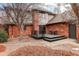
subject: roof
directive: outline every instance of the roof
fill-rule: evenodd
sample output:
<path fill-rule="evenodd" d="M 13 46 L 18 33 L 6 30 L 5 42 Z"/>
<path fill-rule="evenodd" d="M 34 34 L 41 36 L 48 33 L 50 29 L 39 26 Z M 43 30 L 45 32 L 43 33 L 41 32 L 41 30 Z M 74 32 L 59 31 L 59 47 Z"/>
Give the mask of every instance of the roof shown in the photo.
<path fill-rule="evenodd" d="M 57 23 L 62 22 L 74 22 L 75 21 L 76 22 L 77 21 L 77 17 L 75 15 L 72 11 L 65 11 L 64 13 L 56 15 L 57 16 L 53 19 L 49 20 L 47 24 Z"/>
<path fill-rule="evenodd" d="M 48 21 L 47 19 L 48 23 L 47 21 L 46 24 L 50 24 L 62 22 L 74 22 L 76 19 L 76 17 L 71 11 L 67 11 L 61 14 L 58 14 L 54 16 L 52 15 L 48 16 Z M 6 20 L 1 20 L 0 24 L 1 23 L 2 24 L 14 24 L 14 23 L 7 20 L 5 19 L 7 19 L 6 16 L 4 16 L 2 17 Z M 24 24 L 32 24 L 32 16 L 30 15 L 29 14 L 30 18 L 29 19 L 24 21 Z"/>
<path fill-rule="evenodd" d="M 56 13 L 54 13 L 54 12 L 49 10 L 49 9 L 46 5 L 42 5 L 36 4 L 38 5 L 34 5 L 31 9 L 30 7 L 31 11 L 38 11 L 42 13 L 47 13 L 52 15 L 56 15 Z M 52 7 L 54 7 L 53 5 Z"/>
<path fill-rule="evenodd" d="M 46 13 L 50 15 L 54 15 L 55 17 L 56 14 L 47 10 L 43 9 L 44 10 L 40 9 L 32 9 L 32 11 L 37 11 L 41 13 Z"/>

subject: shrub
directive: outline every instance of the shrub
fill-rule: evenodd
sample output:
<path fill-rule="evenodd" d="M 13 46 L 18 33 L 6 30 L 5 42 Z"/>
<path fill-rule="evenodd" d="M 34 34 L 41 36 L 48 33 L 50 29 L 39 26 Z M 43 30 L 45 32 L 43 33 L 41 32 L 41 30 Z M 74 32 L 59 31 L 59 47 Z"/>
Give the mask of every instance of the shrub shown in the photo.
<path fill-rule="evenodd" d="M 7 42 L 8 38 L 8 34 L 7 33 L 4 29 L 0 29 L 0 42 Z"/>

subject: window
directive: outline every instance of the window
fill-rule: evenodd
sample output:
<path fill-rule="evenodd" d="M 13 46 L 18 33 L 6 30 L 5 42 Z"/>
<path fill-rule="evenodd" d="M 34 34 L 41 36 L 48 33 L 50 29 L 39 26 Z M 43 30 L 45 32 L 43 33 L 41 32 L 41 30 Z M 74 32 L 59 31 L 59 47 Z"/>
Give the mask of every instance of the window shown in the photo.
<path fill-rule="evenodd" d="M 49 14 L 41 14 L 40 19 L 39 23 L 40 21 L 39 25 L 45 25 L 47 23 L 48 15 Z"/>

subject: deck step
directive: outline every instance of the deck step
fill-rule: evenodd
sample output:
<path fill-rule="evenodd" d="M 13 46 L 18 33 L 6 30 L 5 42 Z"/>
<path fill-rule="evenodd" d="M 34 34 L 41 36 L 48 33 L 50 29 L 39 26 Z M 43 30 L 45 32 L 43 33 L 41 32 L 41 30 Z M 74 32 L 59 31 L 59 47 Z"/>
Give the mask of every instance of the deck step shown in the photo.
<path fill-rule="evenodd" d="M 55 41 L 56 41 L 68 38 L 66 37 L 62 36 L 64 37 L 60 37 L 50 38 L 52 39 L 48 38 L 47 38 L 42 39 L 50 42 Z"/>

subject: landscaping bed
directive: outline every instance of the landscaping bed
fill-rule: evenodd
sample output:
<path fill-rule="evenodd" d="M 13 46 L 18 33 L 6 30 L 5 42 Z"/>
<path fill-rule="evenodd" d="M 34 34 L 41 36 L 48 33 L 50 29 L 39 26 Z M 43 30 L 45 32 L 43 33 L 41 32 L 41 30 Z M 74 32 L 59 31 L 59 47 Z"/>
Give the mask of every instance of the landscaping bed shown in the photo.
<path fill-rule="evenodd" d="M 0 45 L 0 53 L 5 51 L 6 49 L 7 48 L 3 45 Z"/>
<path fill-rule="evenodd" d="M 7 55 L 12 56 L 79 56 L 79 54 L 76 53 L 72 51 L 68 50 L 55 49 L 47 48 L 49 47 L 39 46 L 27 46 L 19 48 L 12 52 Z"/>

